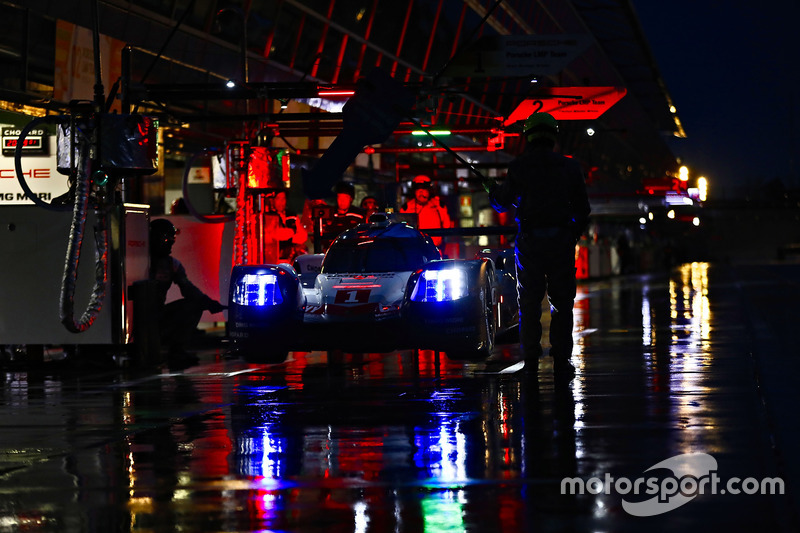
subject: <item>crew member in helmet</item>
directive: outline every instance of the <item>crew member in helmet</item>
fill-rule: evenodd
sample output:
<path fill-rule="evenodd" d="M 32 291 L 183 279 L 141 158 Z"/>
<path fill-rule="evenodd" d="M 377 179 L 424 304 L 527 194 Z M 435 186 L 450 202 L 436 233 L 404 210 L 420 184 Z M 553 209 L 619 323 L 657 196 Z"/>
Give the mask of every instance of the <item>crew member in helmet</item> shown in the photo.
<path fill-rule="evenodd" d="M 449 215 L 445 206 L 441 205 L 439 197 L 433 195 L 431 179 L 425 175 L 418 175 L 412 179 L 412 189 L 414 197 L 401 207 L 400 213 L 414 213 L 418 215 L 418 228 L 422 230 L 427 229 L 450 228 L 452 225 Z M 443 241 L 442 237 L 433 237 L 433 242 L 440 248 Z"/>
<path fill-rule="evenodd" d="M 583 172 L 577 161 L 554 152 L 559 128 L 557 121 L 548 113 L 533 113 L 524 123 L 523 134 L 527 141 L 525 151 L 509 164 L 506 178 L 501 184 L 490 182 L 484 184 L 494 208 L 501 213 L 514 208 L 518 229 L 515 246 L 518 298 L 520 313 L 520 341 L 524 355 L 529 365 L 536 365 L 537 360 L 543 353 L 541 345 L 541 303 L 546 292 L 551 312 L 550 335 L 550 354 L 553 358 L 555 379 L 572 379 L 575 370 L 571 362 L 574 299 L 576 294 L 575 245 L 587 226 L 590 209 Z"/>
<path fill-rule="evenodd" d="M 171 256 L 172 250 L 178 230 L 168 219 L 153 219 L 150 224 L 150 279 L 156 282 L 158 313 L 157 317 L 160 333 L 161 342 L 168 347 L 168 361 L 171 365 L 186 366 L 199 362 L 197 356 L 186 351 L 186 346 L 191 337 L 195 333 L 203 311 L 207 310 L 213 313 L 220 313 L 226 307 L 205 294 L 189 280 L 185 269 L 181 262 Z M 183 298 L 166 304 L 167 294 L 173 283 L 178 286 Z"/>

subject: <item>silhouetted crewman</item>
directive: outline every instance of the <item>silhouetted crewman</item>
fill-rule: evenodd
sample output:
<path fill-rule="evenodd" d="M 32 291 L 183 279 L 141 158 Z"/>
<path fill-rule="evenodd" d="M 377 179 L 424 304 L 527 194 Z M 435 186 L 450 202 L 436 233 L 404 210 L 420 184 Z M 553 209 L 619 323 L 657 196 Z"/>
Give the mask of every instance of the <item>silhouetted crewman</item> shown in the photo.
<path fill-rule="evenodd" d="M 180 261 L 171 256 L 172 249 L 178 231 L 172 223 L 165 219 L 156 219 L 150 222 L 150 278 L 156 282 L 158 313 L 158 320 L 161 342 L 168 347 L 169 364 L 184 365 L 196 363 L 198 359 L 195 355 L 186 351 L 186 344 L 196 332 L 203 311 L 207 310 L 213 313 L 220 313 L 226 307 L 205 294 L 189 280 L 185 269 Z M 178 286 L 183 298 L 166 304 L 167 294 L 173 283 Z"/>
<path fill-rule="evenodd" d="M 558 130 L 558 122 L 548 113 L 534 113 L 525 122 L 523 133 L 527 141 L 525 152 L 510 163 L 506 179 L 500 184 L 487 185 L 492 204 L 500 213 L 515 207 L 518 230 L 515 246 L 518 298 L 520 310 L 520 340 L 525 358 L 533 365 L 542 354 L 541 339 L 541 303 L 546 292 L 551 310 L 550 338 L 551 350 L 556 377 L 573 378 L 574 369 L 570 361 L 572 349 L 573 308 L 576 291 L 575 245 L 587 226 L 590 209 L 583 172 L 577 161 L 554 152 Z"/>

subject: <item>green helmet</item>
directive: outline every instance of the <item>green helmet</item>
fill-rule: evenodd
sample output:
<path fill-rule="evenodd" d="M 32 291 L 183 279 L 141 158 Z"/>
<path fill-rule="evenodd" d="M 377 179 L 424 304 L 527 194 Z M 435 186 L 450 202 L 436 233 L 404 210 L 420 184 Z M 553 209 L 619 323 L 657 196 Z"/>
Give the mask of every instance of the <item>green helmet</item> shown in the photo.
<path fill-rule="evenodd" d="M 535 112 L 528 117 L 525 122 L 523 128 L 523 134 L 529 142 L 535 139 L 546 139 L 555 141 L 559 130 L 558 123 L 550 113 L 540 112 Z"/>

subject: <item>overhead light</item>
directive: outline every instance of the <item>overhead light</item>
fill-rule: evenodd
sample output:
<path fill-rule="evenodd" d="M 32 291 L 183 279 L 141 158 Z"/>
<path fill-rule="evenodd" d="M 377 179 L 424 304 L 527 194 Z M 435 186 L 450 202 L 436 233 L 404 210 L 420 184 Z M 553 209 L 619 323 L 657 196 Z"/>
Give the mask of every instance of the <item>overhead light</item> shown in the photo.
<path fill-rule="evenodd" d="M 353 90 L 318 90 L 318 96 L 321 97 L 344 96 L 353 96 L 356 92 Z"/>
<path fill-rule="evenodd" d="M 697 181 L 699 193 L 699 200 L 703 202 L 707 201 L 708 187 L 708 182 L 706 178 L 701 176 Z"/>
<path fill-rule="evenodd" d="M 410 133 L 415 136 L 432 135 L 446 136 L 451 134 L 451 130 L 414 130 Z"/>
<path fill-rule="evenodd" d="M 226 86 L 229 88 L 234 88 L 236 84 L 234 80 L 229 80 L 226 82 Z"/>
<path fill-rule="evenodd" d="M 587 135 L 589 136 L 593 136 L 596 132 L 592 127 L 588 127 L 586 130 Z"/>

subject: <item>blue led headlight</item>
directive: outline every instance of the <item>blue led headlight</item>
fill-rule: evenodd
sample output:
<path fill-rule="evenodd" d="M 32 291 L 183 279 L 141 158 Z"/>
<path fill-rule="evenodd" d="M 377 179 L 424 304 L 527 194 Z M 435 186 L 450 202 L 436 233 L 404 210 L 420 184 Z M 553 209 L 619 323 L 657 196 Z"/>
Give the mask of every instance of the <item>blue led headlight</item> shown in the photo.
<path fill-rule="evenodd" d="M 468 292 L 467 276 L 465 271 L 455 268 L 448 268 L 440 270 L 426 270 L 421 273 L 412 293 L 410 300 L 420 302 L 437 302 L 457 300 L 466 296 Z"/>
<path fill-rule="evenodd" d="M 233 295 L 233 302 L 240 305 L 247 306 L 272 306 L 281 304 L 283 299 L 276 274 L 271 273 L 263 273 L 245 274 L 236 280 Z"/>

